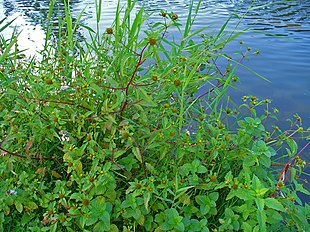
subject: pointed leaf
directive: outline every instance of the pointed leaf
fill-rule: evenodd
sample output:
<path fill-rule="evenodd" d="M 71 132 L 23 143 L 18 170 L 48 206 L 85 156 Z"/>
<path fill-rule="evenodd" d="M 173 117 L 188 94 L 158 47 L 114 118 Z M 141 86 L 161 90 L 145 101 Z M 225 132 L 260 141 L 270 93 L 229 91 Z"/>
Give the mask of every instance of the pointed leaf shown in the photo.
<path fill-rule="evenodd" d="M 270 208 L 284 212 L 285 212 L 285 210 L 283 206 L 279 201 L 274 198 L 269 198 L 265 199 L 265 205 Z"/>

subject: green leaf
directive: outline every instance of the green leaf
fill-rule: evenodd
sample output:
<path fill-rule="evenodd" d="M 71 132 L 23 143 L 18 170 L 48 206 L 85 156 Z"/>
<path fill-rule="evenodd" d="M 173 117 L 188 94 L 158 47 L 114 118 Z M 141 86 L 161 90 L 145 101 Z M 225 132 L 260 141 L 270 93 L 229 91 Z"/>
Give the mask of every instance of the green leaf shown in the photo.
<path fill-rule="evenodd" d="M 142 163 L 142 159 L 139 148 L 138 147 L 134 147 L 133 146 L 132 151 L 134 155 L 137 159 L 139 161 Z"/>
<path fill-rule="evenodd" d="M 184 163 L 183 167 L 182 165 L 180 169 L 180 174 L 183 176 L 187 176 L 191 170 L 191 164 L 186 163 L 185 165 Z"/>
<path fill-rule="evenodd" d="M 265 155 L 260 155 L 259 158 L 260 163 L 266 167 L 269 168 L 271 165 L 271 159 Z"/>
<path fill-rule="evenodd" d="M 146 209 L 147 211 L 148 209 L 148 207 L 151 196 L 151 193 L 150 192 L 146 192 L 145 194 L 144 192 L 144 205 Z"/>
<path fill-rule="evenodd" d="M 234 195 L 240 199 L 245 200 L 253 200 L 254 198 L 254 191 L 246 189 L 236 189 Z"/>
<path fill-rule="evenodd" d="M 296 181 L 298 180 L 293 180 L 293 182 L 295 186 L 297 192 L 300 192 L 307 195 L 310 195 L 310 192 L 302 186 L 304 185 L 302 184 L 300 184 Z"/>
<path fill-rule="evenodd" d="M 119 231 L 118 227 L 114 224 L 111 224 L 110 227 L 110 232 L 119 232 Z"/>
<path fill-rule="evenodd" d="M 269 188 L 261 188 L 256 191 L 256 192 L 258 196 L 262 196 L 269 191 Z"/>
<path fill-rule="evenodd" d="M 28 224 L 35 216 L 36 218 L 36 214 L 32 213 L 31 214 L 25 213 L 24 213 L 21 220 L 21 224 L 24 226 Z M 2 223 L 1 218 L 1 212 L 0 215 L 0 226 L 4 221 Z M 0 230 L 1 232 L 1 228 Z"/>
<path fill-rule="evenodd" d="M 283 206 L 277 199 L 273 198 L 268 198 L 263 201 L 265 201 L 265 205 L 270 208 L 284 212 L 285 212 L 285 210 Z"/>
<path fill-rule="evenodd" d="M 246 167 L 250 167 L 255 165 L 258 161 L 257 157 L 253 154 L 248 154 L 248 156 L 247 154 L 243 160 L 243 166 Z"/>
<path fill-rule="evenodd" d="M 36 203 L 32 201 L 28 202 L 27 203 L 27 207 L 32 210 L 39 208 L 38 207 Z"/>
<path fill-rule="evenodd" d="M 100 225 L 101 229 L 103 229 L 105 231 L 110 231 L 110 214 L 106 211 L 104 212 L 103 212 L 100 218 L 101 222 Z"/>
<path fill-rule="evenodd" d="M 229 193 L 226 198 L 226 200 L 229 200 L 236 196 L 236 192 L 233 188 Z"/>
<path fill-rule="evenodd" d="M 4 222 L 4 212 L 1 212 L 0 215 L 0 224 L 1 226 Z M 0 228 L 1 228 L 1 227 L 0 226 Z"/>
<path fill-rule="evenodd" d="M 104 95 L 102 89 L 103 88 L 101 88 L 97 85 L 95 83 L 91 83 L 90 85 L 90 89 L 94 90 L 97 94 L 96 98 L 103 99 Z"/>
<path fill-rule="evenodd" d="M 248 232 L 252 232 L 253 230 L 252 231 L 252 226 L 248 223 L 247 222 L 243 222 L 241 228 L 244 230 L 242 231 Z"/>
<path fill-rule="evenodd" d="M 253 175 L 252 181 L 253 185 L 253 187 L 256 193 L 260 190 L 261 186 L 261 183 L 259 179 L 256 175 Z"/>
<path fill-rule="evenodd" d="M 98 218 L 94 217 L 89 217 L 88 219 L 87 217 L 85 221 L 87 226 L 95 224 L 98 220 Z"/>
<path fill-rule="evenodd" d="M 102 221 L 100 221 L 94 226 L 93 231 L 93 232 L 97 232 L 108 231 L 110 230 L 110 225 L 108 226 Z"/>
<path fill-rule="evenodd" d="M 205 166 L 201 165 L 199 165 L 197 169 L 197 173 L 206 173 L 208 170 Z"/>
<path fill-rule="evenodd" d="M 291 150 L 292 155 L 295 155 L 297 151 L 298 146 L 295 140 L 291 139 L 292 138 L 287 138 L 286 141 L 289 146 Z"/>
<path fill-rule="evenodd" d="M 208 195 L 210 199 L 214 201 L 215 203 L 217 201 L 219 197 L 219 193 L 217 192 L 213 192 Z"/>
<path fill-rule="evenodd" d="M 115 152 L 114 155 L 114 159 L 116 159 L 126 152 L 126 150 L 119 150 Z"/>
<path fill-rule="evenodd" d="M 19 213 L 21 213 L 23 210 L 23 206 L 20 202 L 16 202 L 15 205 L 16 208 Z"/>
<path fill-rule="evenodd" d="M 143 99 L 142 105 L 147 106 L 156 106 L 156 104 L 152 99 L 147 93 L 144 89 L 140 88 L 138 88 L 136 89 L 140 92 L 141 96 L 141 99 Z"/>
<path fill-rule="evenodd" d="M 256 205 L 258 209 L 258 211 L 262 211 L 264 208 L 265 200 L 261 198 L 256 198 L 255 201 Z"/>
<path fill-rule="evenodd" d="M 265 232 L 267 231 L 266 226 L 266 215 L 264 210 L 260 211 L 259 209 L 257 212 L 257 217 L 259 224 L 260 232 Z"/>
<path fill-rule="evenodd" d="M 265 203 L 264 199 L 260 198 L 256 198 L 255 201 L 258 211 L 257 209 L 257 217 L 259 224 L 260 230 L 264 232 L 266 231 L 266 215 L 264 211 L 264 207 Z"/>

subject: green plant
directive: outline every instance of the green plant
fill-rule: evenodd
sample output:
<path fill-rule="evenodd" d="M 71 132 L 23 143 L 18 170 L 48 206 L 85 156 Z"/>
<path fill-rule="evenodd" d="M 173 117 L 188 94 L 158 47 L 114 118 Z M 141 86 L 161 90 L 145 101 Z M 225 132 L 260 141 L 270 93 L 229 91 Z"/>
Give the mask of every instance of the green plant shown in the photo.
<path fill-rule="evenodd" d="M 309 130 L 302 129 L 301 119 L 298 115 L 289 129 L 282 132 L 277 126 L 269 131 L 266 126 L 273 114 L 269 109 L 269 100 L 260 100 L 255 97 L 244 97 L 244 104 L 237 106 L 231 103 L 226 91 L 237 79 L 235 71 L 246 57 L 252 55 L 250 50 L 242 52 L 239 61 L 220 51 L 242 32 L 224 33 L 228 20 L 219 31 L 209 35 L 201 34 L 205 28 L 192 33 L 191 28 L 200 3 L 194 9 L 193 2 L 183 31 L 176 13 L 161 12 L 163 20 L 142 31 L 142 26 L 147 18 L 142 7 L 137 13 L 135 19 L 130 18 L 135 1 L 128 1 L 121 20 L 121 6 L 119 0 L 114 24 L 102 34 L 85 26 L 89 33 L 90 40 L 79 41 L 74 35 L 80 26 L 79 20 L 73 25 L 68 4 L 65 19 L 58 27 L 59 35 L 56 41 L 46 41 L 42 60 L 17 59 L 17 51 L 11 51 L 16 42 L 15 36 L 7 40 L 1 37 L 1 52 L 0 131 L 1 140 L 0 145 L 0 231 L 19 231 L 25 228 L 29 231 L 174 231 L 244 230 L 248 231 L 305 230 L 309 228 L 309 205 L 299 199 L 298 193 L 310 194 L 303 187 L 299 178 L 306 164 L 301 158 L 301 153 L 310 143 L 298 152 L 294 135 L 309 139 Z M 181 42 L 177 43 L 168 37 L 167 33 L 174 26 L 180 33 Z M 227 65 L 223 71 L 217 66 L 218 59 L 225 57 Z M 276 155 L 284 151 L 287 158 L 284 163 L 277 162 Z M 198 94 L 197 90 L 200 85 L 210 86 L 205 93 Z M 97 4 L 97 23 L 100 23 L 101 0 Z M 264 107 L 266 113 L 259 115 L 256 110 Z M 48 35 L 52 35 L 52 28 L 48 28 Z M 276 166 L 282 166 L 283 170 L 277 170 Z M 292 178 L 287 178 L 290 169 Z"/>

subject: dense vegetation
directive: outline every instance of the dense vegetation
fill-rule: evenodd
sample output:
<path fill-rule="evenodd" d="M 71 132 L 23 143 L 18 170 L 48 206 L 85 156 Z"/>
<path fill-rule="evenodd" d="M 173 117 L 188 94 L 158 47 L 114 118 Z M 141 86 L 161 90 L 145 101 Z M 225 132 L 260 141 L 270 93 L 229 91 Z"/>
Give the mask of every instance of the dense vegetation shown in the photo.
<path fill-rule="evenodd" d="M 16 43 L 18 34 L 14 33 L 10 39 L 1 36 L 0 61 L 0 231 L 240 231 L 309 231 L 310 206 L 299 199 L 299 193 L 309 195 L 299 178 L 306 164 L 302 159 L 303 151 L 309 143 L 299 151 L 294 138 L 309 139 L 308 130 L 302 128 L 302 119 L 297 115 L 285 131 L 269 124 L 274 121 L 276 112 L 270 108 L 270 99 L 261 100 L 254 96 L 244 96 L 244 103 L 238 107 L 227 94 L 227 90 L 239 80 L 234 71 L 242 65 L 243 60 L 258 52 L 241 44 L 238 60 L 223 52 L 224 46 L 243 32 L 225 33 L 227 22 L 219 30 L 209 34 L 203 34 L 204 28 L 198 31 L 190 30 L 200 5 L 192 7 L 183 28 L 176 13 L 161 11 L 162 20 L 142 31 L 143 26 L 148 17 L 142 7 L 132 19 L 131 13 L 135 3 L 129 0 L 121 17 L 121 7 L 119 2 L 114 24 L 103 33 L 72 21 L 69 8 L 66 4 L 66 18 L 59 24 L 57 37 L 51 24 L 46 29 L 46 43 L 40 58 L 24 58 Z M 89 39 L 81 41 L 74 35 L 82 25 L 89 33 Z M 166 33 L 174 27 L 179 33 L 180 42 L 176 42 Z M 97 23 L 100 23 L 101 1 L 97 1 Z M 218 64 L 218 60 L 225 58 L 227 65 L 223 70 Z M 46 19 L 49 23 L 55 1 L 51 1 L 50 13 Z M 10 25 L 1 20 L 0 32 Z M 199 86 L 204 86 L 205 92 L 198 91 Z"/>

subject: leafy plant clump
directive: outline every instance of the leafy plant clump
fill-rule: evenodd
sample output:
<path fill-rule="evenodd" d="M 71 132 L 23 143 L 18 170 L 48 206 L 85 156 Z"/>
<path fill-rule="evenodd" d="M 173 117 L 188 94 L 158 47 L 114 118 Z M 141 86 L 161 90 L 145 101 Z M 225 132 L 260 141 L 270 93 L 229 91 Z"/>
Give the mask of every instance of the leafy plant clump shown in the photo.
<path fill-rule="evenodd" d="M 53 27 L 46 28 L 47 40 L 41 59 L 21 59 L 21 52 L 16 47 L 16 34 L 9 39 L 1 38 L 0 65 L 0 185 L 0 231 L 45 231 L 281 231 L 309 231 L 310 206 L 300 200 L 299 193 L 310 194 L 303 186 L 300 176 L 306 163 L 301 157 L 306 146 L 298 152 L 296 138 L 309 139 L 309 130 L 303 129 L 301 119 L 298 114 L 288 130 L 268 126 L 274 115 L 268 99 L 260 100 L 253 96 L 244 96 L 244 103 L 239 106 L 235 105 L 227 95 L 227 91 L 238 79 L 234 72 L 243 60 L 252 54 L 251 50 L 240 51 L 240 57 L 235 59 L 221 51 L 225 46 L 242 32 L 225 33 L 227 21 L 219 31 L 202 35 L 204 28 L 193 33 L 191 29 L 200 4 L 190 9 L 185 27 L 181 26 L 177 13 L 161 11 L 162 20 L 142 31 L 142 26 L 148 18 L 142 7 L 133 19 L 131 15 L 135 2 L 128 1 L 121 20 L 121 6 L 118 2 L 114 24 L 102 34 L 86 26 L 90 39 L 82 41 L 74 36 L 82 24 L 73 22 L 67 4 L 65 21 L 59 25 L 59 35 L 52 40 Z M 180 33 L 180 42 L 176 42 L 167 35 L 175 27 Z M 101 0 L 97 4 L 97 23 L 100 24 L 101 6 Z M 228 65 L 222 69 L 217 63 L 224 58 Z M 51 1 L 49 20 L 55 1 Z M 204 86 L 205 91 L 198 90 L 200 86 Z M 9 23 L 0 29 L 4 30 Z"/>

